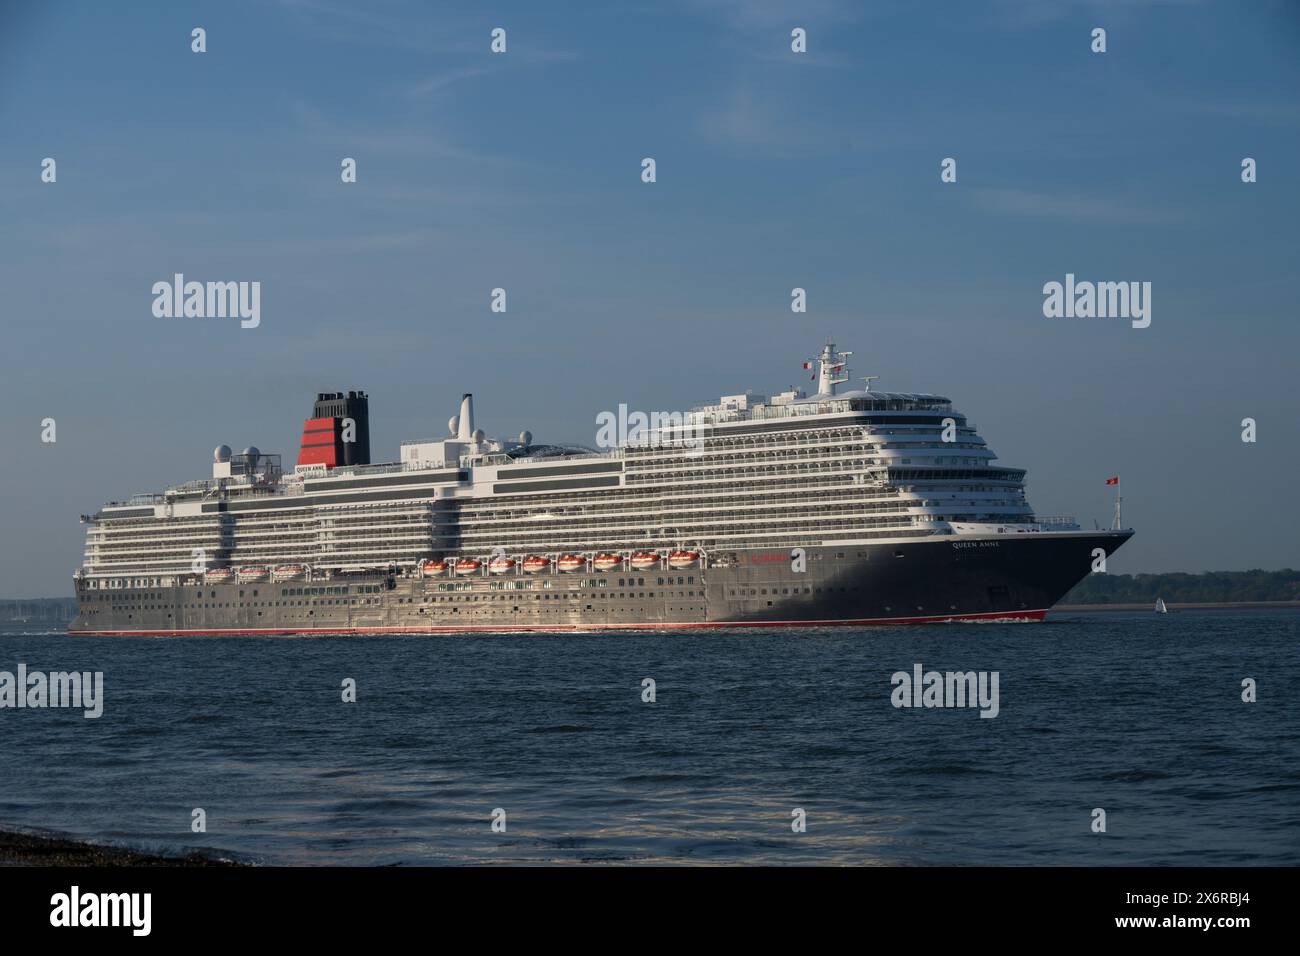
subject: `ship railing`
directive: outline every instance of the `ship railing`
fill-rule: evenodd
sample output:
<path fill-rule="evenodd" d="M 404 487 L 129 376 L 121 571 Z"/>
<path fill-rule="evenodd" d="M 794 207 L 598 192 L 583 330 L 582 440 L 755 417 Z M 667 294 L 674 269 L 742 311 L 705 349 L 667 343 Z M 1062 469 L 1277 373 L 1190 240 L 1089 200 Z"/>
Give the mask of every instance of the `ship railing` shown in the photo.
<path fill-rule="evenodd" d="M 1056 515 L 1034 515 L 1032 523 L 1055 527 L 1078 527 L 1078 522 L 1074 516 Z"/>
<path fill-rule="evenodd" d="M 578 452 L 553 455 L 537 460 L 538 462 L 583 460 L 592 459 L 608 459 L 617 457 L 621 447 L 604 451 Z M 459 458 L 460 463 L 465 466 L 477 463 L 492 464 L 517 464 L 522 462 L 518 459 L 496 453 L 488 455 L 466 455 Z M 496 459 L 505 459 L 500 461 Z"/>
<path fill-rule="evenodd" d="M 330 470 L 328 477 L 359 476 L 399 473 L 407 470 L 406 463 L 398 463 L 394 464 L 370 465 L 353 465 L 339 466 Z"/>
<path fill-rule="evenodd" d="M 108 501 L 103 508 L 126 507 L 140 505 L 164 503 L 164 496 L 160 494 L 142 494 L 134 495 L 124 501 Z"/>

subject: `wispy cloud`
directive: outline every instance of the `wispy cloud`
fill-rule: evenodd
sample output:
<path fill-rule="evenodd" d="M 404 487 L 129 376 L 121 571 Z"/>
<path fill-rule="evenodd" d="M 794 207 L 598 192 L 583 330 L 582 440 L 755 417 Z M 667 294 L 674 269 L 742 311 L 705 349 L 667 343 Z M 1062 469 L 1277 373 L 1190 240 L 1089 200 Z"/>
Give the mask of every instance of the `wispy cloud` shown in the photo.
<path fill-rule="evenodd" d="M 1054 195 L 1017 188 L 984 188 L 973 191 L 972 203 L 976 208 L 1000 215 L 1056 220 L 1080 223 L 1125 223 L 1134 224 L 1166 223 L 1183 218 L 1173 213 L 1119 198 Z"/>
<path fill-rule="evenodd" d="M 1224 100 L 1184 101 L 1181 107 L 1189 112 L 1200 113 L 1212 116 L 1238 119 L 1270 125 L 1294 125 L 1300 123 L 1300 104 L 1292 102 L 1272 102 L 1260 101 L 1249 93 L 1244 93 L 1240 99 Z"/>
<path fill-rule="evenodd" d="M 529 35 L 527 42 L 517 42 L 511 37 L 509 56 L 494 56 L 490 51 L 490 33 L 472 10 L 458 10 L 448 5 L 439 5 L 433 18 L 428 17 L 429 7 L 423 3 L 410 4 L 392 0 L 369 0 L 365 3 L 345 2 L 338 0 L 278 0 L 280 5 L 303 29 L 332 42 L 392 48 L 448 57 L 469 57 L 496 61 L 498 67 L 532 65 L 578 59 L 573 51 L 544 43 L 538 34 Z"/>
<path fill-rule="evenodd" d="M 753 79 L 737 81 L 714 103 L 697 115 L 697 127 L 704 138 L 716 145 L 754 151 L 774 157 L 805 157 L 830 153 L 839 155 L 869 153 L 896 148 L 913 138 L 899 130 L 879 127 L 866 128 L 838 117 L 813 95 L 805 96 L 770 81 L 770 77 L 759 83 Z"/>
<path fill-rule="evenodd" d="M 985 21 L 1015 28 L 1033 28 L 1086 15 L 1106 16 L 1110 22 L 1129 22 L 1150 8 L 1203 6 L 1207 0 L 995 0 L 985 17 Z"/>
<path fill-rule="evenodd" d="M 507 155 L 479 150 L 460 144 L 448 133 L 435 134 L 405 122 L 395 121 L 389 123 L 371 122 L 352 124 L 337 118 L 307 100 L 297 97 L 289 101 L 289 111 L 302 136 L 309 142 L 336 145 L 343 143 L 355 144 L 355 151 L 364 150 L 368 155 L 410 159 L 437 158 L 500 166 L 522 166 L 523 161 Z"/>
<path fill-rule="evenodd" d="M 715 108 L 703 112 L 698 119 L 701 135 L 716 144 L 751 150 L 758 150 L 771 155 L 804 155 L 822 150 L 830 141 L 837 146 L 846 145 L 809 110 L 793 105 L 783 96 L 759 90 L 749 83 L 740 83 L 735 86 Z"/>
<path fill-rule="evenodd" d="M 471 41 L 467 35 L 447 30 L 432 31 L 422 28 L 428 19 L 402 15 L 391 2 L 352 3 L 335 0 L 278 0 L 279 4 L 301 27 L 326 40 L 342 43 L 370 45 L 426 52 L 447 52 L 468 51 Z M 436 19 L 440 27 L 446 21 L 443 16 Z"/>
<path fill-rule="evenodd" d="M 807 27 L 811 23 L 822 25 L 842 24 L 857 21 L 865 14 L 862 4 L 840 0 L 686 0 L 687 9 L 698 15 L 715 17 L 734 30 L 747 33 L 764 32 L 801 26 Z"/>
<path fill-rule="evenodd" d="M 486 67 L 468 67 L 448 71 L 425 79 L 413 85 L 406 90 L 406 95 L 411 98 L 416 99 L 427 97 L 438 93 L 458 83 L 478 77 L 486 75 L 490 72 Z"/>

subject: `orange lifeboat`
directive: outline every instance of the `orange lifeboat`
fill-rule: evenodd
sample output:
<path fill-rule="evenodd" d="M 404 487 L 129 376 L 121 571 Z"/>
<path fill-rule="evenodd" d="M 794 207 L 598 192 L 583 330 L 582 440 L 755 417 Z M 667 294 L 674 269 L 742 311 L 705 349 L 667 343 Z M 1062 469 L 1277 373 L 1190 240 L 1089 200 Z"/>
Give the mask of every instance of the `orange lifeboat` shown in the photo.
<path fill-rule="evenodd" d="M 242 583 L 247 582 L 255 582 L 265 580 L 268 576 L 268 569 L 260 566 L 241 567 L 237 573 L 238 580 Z"/>
<path fill-rule="evenodd" d="M 654 567 L 659 560 L 659 555 L 654 552 L 638 552 L 632 556 L 631 561 L 632 567 L 636 570 L 647 570 Z"/>
<path fill-rule="evenodd" d="M 439 576 L 445 573 L 449 566 L 447 561 L 428 559 L 421 562 L 420 568 L 421 572 L 424 576 Z"/>
<path fill-rule="evenodd" d="M 524 560 L 523 567 L 525 572 L 531 574 L 539 573 L 547 570 L 549 566 L 549 562 L 546 558 L 538 556 L 530 556 Z"/>
<path fill-rule="evenodd" d="M 596 571 L 606 572 L 614 570 L 621 566 L 623 560 L 620 556 L 608 554 L 600 554 L 595 557 L 593 561 L 593 565 Z"/>
<path fill-rule="evenodd" d="M 455 572 L 457 575 L 466 576 L 474 574 L 478 572 L 482 566 L 482 562 L 476 559 L 470 559 L 458 560 L 455 565 Z"/>
<path fill-rule="evenodd" d="M 516 565 L 515 559 L 507 557 L 497 557 L 490 560 L 488 564 L 489 573 L 494 574 L 504 574 L 513 570 Z"/>
<path fill-rule="evenodd" d="M 585 566 L 585 562 L 583 558 L 575 555 L 564 555 L 558 559 L 557 564 L 558 569 L 562 572 L 574 572 L 582 570 Z"/>
<path fill-rule="evenodd" d="M 274 581 L 279 582 L 283 582 L 295 580 L 304 577 L 306 573 L 306 568 L 302 565 L 282 565 L 275 568 L 272 575 Z"/>
<path fill-rule="evenodd" d="M 231 581 L 236 573 L 229 567 L 210 569 L 207 571 L 205 576 L 207 581 L 213 583 L 223 583 Z"/>
<path fill-rule="evenodd" d="M 699 559 L 699 552 L 690 550 L 675 550 L 669 554 L 668 559 L 669 566 L 674 569 L 686 569 L 694 566 Z"/>

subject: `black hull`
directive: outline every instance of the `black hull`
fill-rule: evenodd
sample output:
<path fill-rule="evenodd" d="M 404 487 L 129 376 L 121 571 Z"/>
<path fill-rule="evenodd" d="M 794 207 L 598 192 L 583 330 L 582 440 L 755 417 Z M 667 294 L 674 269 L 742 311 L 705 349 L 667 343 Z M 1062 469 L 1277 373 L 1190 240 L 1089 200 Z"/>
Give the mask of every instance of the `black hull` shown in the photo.
<path fill-rule="evenodd" d="M 707 568 L 489 576 L 454 579 L 382 575 L 337 577 L 330 580 L 212 584 L 95 590 L 78 581 L 79 614 L 69 633 L 177 635 L 326 633 L 352 634 L 655 629 L 899 624 L 957 620 L 1038 620 L 1093 568 L 1096 551 L 1110 555 L 1132 535 L 1127 531 L 1032 533 L 807 549 L 803 559 L 778 550 L 711 554 Z"/>

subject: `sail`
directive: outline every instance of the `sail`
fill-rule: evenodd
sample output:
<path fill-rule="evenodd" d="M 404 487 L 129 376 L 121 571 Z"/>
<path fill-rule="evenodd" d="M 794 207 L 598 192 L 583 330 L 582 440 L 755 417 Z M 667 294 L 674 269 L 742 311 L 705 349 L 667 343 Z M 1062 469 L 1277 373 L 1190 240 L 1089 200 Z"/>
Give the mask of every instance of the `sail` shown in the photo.
<path fill-rule="evenodd" d="M 1155 607 L 1155 611 L 1158 613 L 1167 613 L 1167 608 L 1162 598 L 1158 598 Z"/>

